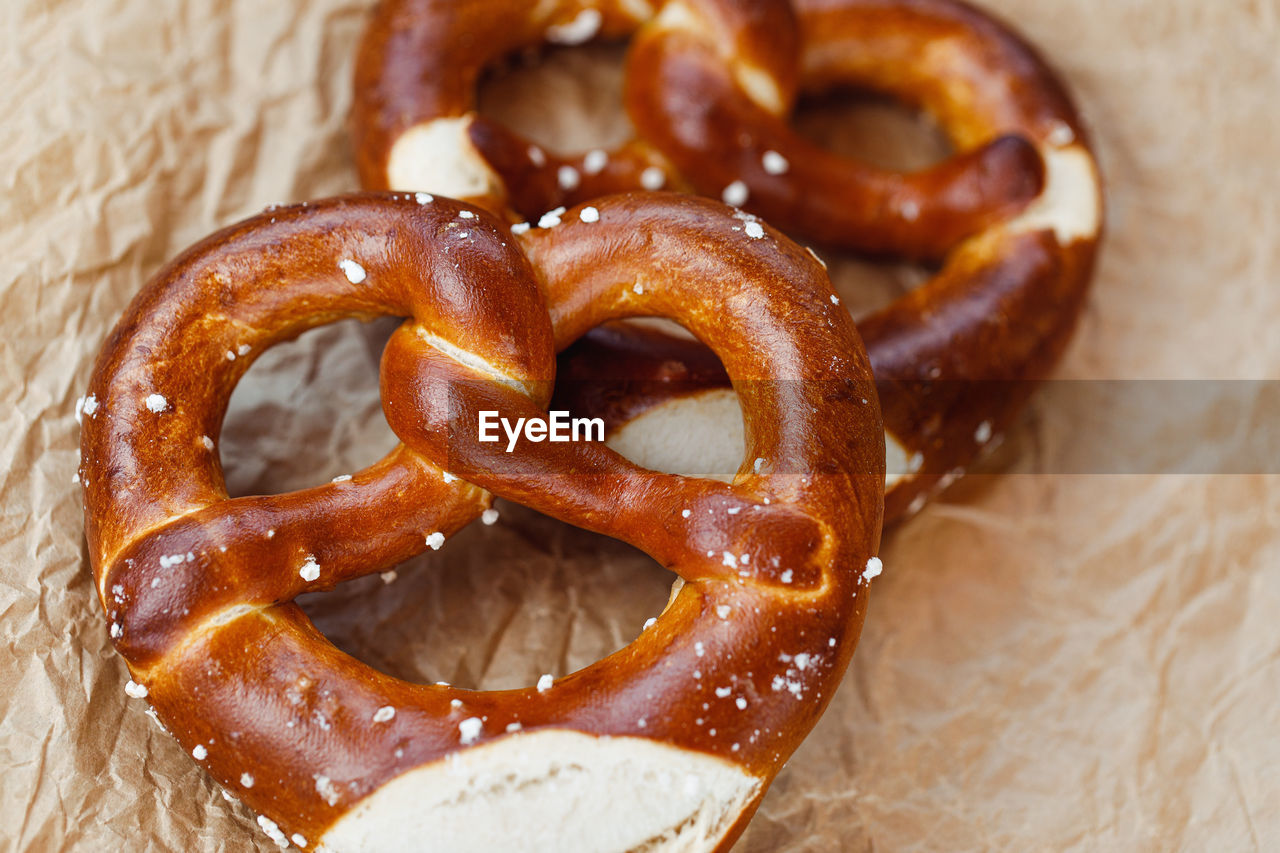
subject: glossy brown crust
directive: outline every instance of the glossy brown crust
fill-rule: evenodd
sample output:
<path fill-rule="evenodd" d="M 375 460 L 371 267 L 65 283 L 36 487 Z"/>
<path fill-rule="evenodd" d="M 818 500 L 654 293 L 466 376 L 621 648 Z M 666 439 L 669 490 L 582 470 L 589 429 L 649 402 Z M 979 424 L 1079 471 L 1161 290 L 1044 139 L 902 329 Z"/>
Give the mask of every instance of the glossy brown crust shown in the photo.
<path fill-rule="evenodd" d="M 492 209 L 509 208 L 525 219 L 606 193 L 641 188 L 645 168 L 661 169 L 668 188 L 689 189 L 717 198 L 732 181 L 744 180 L 750 193 L 743 207 L 810 239 L 850 248 L 940 258 L 956 241 L 1023 207 L 1040 189 L 1041 165 L 1034 147 L 1014 136 L 980 142 L 943 164 L 915 175 L 882 169 L 825 152 L 791 131 L 786 118 L 813 53 L 830 49 L 830 35 L 798 5 L 799 17 L 786 0 L 657 0 L 644 17 L 642 3 L 569 1 L 535 5 L 509 0 L 471 0 L 463 4 L 426 0 L 383 0 L 372 16 L 358 55 L 354 92 L 353 135 L 362 184 L 369 189 L 434 190 L 430 187 L 390 186 L 387 162 L 396 139 L 412 127 L 439 119 L 471 116 L 469 139 L 501 179 L 500 198 L 482 200 Z M 545 43 L 550 26 L 572 19 L 585 9 L 602 12 L 599 38 L 618 38 L 636 31 L 628 62 L 626 106 L 639 135 L 610 152 L 604 168 L 590 169 L 583 153 L 558 157 L 475 112 L 475 86 L 481 72 L 506 54 Z M 785 176 L 766 173 L 761 161 L 766 151 L 781 152 L 793 166 Z M 566 188 L 557 178 L 563 166 L 573 169 L 578 184 Z"/>
<path fill-rule="evenodd" d="M 571 210 L 561 225 L 515 238 L 497 218 L 444 198 L 420 205 L 412 195 L 348 197 L 271 211 L 212 236 L 164 268 L 133 302 L 99 356 L 89 391 L 96 404 L 83 421 L 81 472 L 92 566 L 117 647 L 166 726 L 215 778 L 286 831 L 317 839 L 357 801 L 393 777 L 461 750 L 459 721 L 481 717 L 479 744 L 506 737 L 508 724 L 647 738 L 721 757 L 767 783 L 820 717 L 851 657 L 865 609 L 864 565 L 877 549 L 882 518 L 882 422 L 869 393 L 871 369 L 848 315 L 829 303 L 830 285 L 816 261 L 774 230 L 752 240 L 727 208 L 692 196 L 649 194 L 598 199 L 599 221 L 584 222 Z M 481 692 L 403 682 L 372 670 L 329 645 L 291 599 L 382 568 L 423 550 L 428 533 L 451 533 L 485 508 L 493 493 L 632 543 L 687 581 L 666 612 L 628 647 L 541 690 Z M 694 330 L 719 356 L 743 396 L 749 455 L 731 486 L 637 469 L 601 444 L 526 444 L 510 455 L 476 440 L 477 407 L 516 416 L 544 411 L 556 351 L 599 324 L 635 315 L 670 316 Z M 342 316 L 408 315 L 385 352 L 381 375 L 384 411 L 404 444 L 351 480 L 275 497 L 227 498 L 213 442 L 234 384 L 264 348 Z M 742 830 L 759 799 L 743 812 L 724 847 Z M 385 705 L 396 709 L 390 721 L 373 722 Z M 299 572 L 311 563 L 320 575 L 310 582 Z M 783 655 L 809 654 L 800 668 Z"/>

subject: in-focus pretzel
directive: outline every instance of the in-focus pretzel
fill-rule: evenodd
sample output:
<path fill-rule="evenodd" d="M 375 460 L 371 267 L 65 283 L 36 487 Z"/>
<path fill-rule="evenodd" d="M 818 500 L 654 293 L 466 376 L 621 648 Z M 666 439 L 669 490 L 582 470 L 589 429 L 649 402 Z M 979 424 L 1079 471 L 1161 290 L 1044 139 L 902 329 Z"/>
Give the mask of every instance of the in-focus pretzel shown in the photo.
<path fill-rule="evenodd" d="M 859 323 L 876 372 L 888 430 L 887 518 L 899 517 L 952 480 L 1009 426 L 1037 381 L 1056 364 L 1074 329 L 1090 281 L 1102 222 L 1100 178 L 1082 125 L 1063 87 L 1035 51 L 1006 27 L 958 0 L 796 0 L 797 43 L 791 37 L 786 14 L 767 2 L 681 0 L 656 6 L 603 4 L 601 37 L 613 37 L 655 12 L 635 36 L 628 66 L 626 105 L 646 152 L 656 148 L 679 174 L 674 183 L 724 198 L 825 243 L 945 262 L 931 281 Z M 537 4 L 547 16 L 534 20 L 501 3 L 466 3 L 467 13 L 447 13 L 436 3 L 393 0 L 382 5 L 362 47 L 357 76 L 355 129 L 362 179 L 370 186 L 428 190 L 452 174 L 484 175 L 466 191 L 493 209 L 509 201 L 524 215 L 534 206 L 561 203 L 545 176 L 520 159 L 526 143 L 489 144 L 504 135 L 469 111 L 477 70 L 506 51 L 527 45 L 590 4 Z M 688 343 L 646 330 L 600 330 L 567 356 L 560 393 L 581 391 L 571 402 L 584 413 L 610 415 L 621 446 L 667 450 L 671 445 L 644 439 L 646 409 L 663 402 L 658 419 L 700 421 L 703 432 L 724 436 L 738 431 L 736 408 L 712 402 L 715 390 L 672 402 L 673 393 L 725 385 L 722 371 Z M 797 90 L 812 92 L 845 86 L 875 90 L 921 107 L 936 118 L 960 154 L 915 176 L 881 171 L 826 153 L 798 137 L 784 121 Z M 457 130 L 446 155 L 432 159 L 414 139 L 439 136 L 445 125 Z M 470 14 L 502 7 L 510 38 L 500 39 Z M 732 471 L 739 445 L 721 440 L 726 456 L 699 455 L 705 470 Z M 723 19 L 758 23 L 767 11 L 776 42 L 745 23 L 729 41 Z M 632 456 L 666 471 L 679 465 L 660 453 Z M 611 173 L 610 188 L 637 177 L 635 167 Z M 602 382 L 629 380 L 631 394 L 601 389 Z M 562 198 L 587 198 L 597 185 L 585 182 Z M 446 42 L 461 46 L 445 59 L 433 48 Z M 752 52 L 735 46 L 743 43 L 775 46 Z M 472 43 L 487 49 L 459 56 Z M 439 170 L 403 165 L 430 162 Z"/>
<path fill-rule="evenodd" d="M 772 230 L 755 239 L 719 204 L 681 195 L 610 197 L 564 215 L 561 226 L 514 237 L 501 222 L 477 208 L 421 194 L 343 198 L 275 210 L 215 234 L 167 265 L 135 300 L 100 354 L 83 409 L 82 466 L 87 533 L 98 592 L 135 685 L 184 747 L 222 784 L 263 815 L 258 821 L 279 844 L 347 851 L 417 851 L 425 838 L 449 850 L 726 849 L 742 830 L 773 776 L 820 716 L 846 668 L 859 632 L 881 524 L 881 422 L 871 392 L 870 369 L 849 316 L 829 303 L 830 285 L 816 261 Z M 637 546 L 681 575 L 666 611 L 630 645 L 581 671 L 525 689 L 483 692 L 398 681 L 345 656 L 316 631 L 292 598 L 387 567 L 441 541 L 487 507 L 492 492 Z M 637 315 L 667 316 L 685 324 L 720 356 L 742 397 L 749 451 L 731 485 L 658 473 L 631 464 L 601 444 L 525 444 L 513 455 L 476 440 L 477 410 L 493 408 L 510 417 L 542 413 L 557 350 L 602 322 Z M 280 496 L 227 498 L 216 450 L 221 419 L 235 383 L 263 349 L 340 316 L 408 315 L 385 351 L 381 375 L 384 412 L 404 444 L 350 479 Z"/>

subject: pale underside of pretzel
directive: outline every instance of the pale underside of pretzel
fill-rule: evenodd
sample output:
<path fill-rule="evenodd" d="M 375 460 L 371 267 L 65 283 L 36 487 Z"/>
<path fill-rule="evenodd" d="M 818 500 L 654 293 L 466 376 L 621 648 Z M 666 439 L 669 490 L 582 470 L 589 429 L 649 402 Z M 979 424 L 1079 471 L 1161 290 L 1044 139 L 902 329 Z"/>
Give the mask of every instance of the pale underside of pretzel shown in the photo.
<path fill-rule="evenodd" d="M 858 323 L 875 368 L 887 429 L 886 517 L 895 519 L 918 509 L 999 440 L 1068 344 L 1087 293 L 1102 227 L 1102 193 L 1099 173 L 1079 117 L 1058 79 L 1031 47 L 997 21 L 956 0 L 798 0 L 792 21 L 766 3 L 684 2 L 661 4 L 599 4 L 598 28 L 577 35 L 610 38 L 638 29 L 628 62 L 627 108 L 640 135 L 602 173 L 609 188 L 640 179 L 642 162 L 626 154 L 639 150 L 677 185 L 724 197 L 766 216 L 774 225 L 861 250 L 943 262 L 928 283 Z M 490 49 L 464 59 L 465 72 L 441 78 L 436 60 L 403 49 L 470 33 L 474 21 L 440 14 L 434 5 L 405 0 L 384 5 L 364 41 L 357 78 L 356 138 L 362 178 L 367 185 L 429 190 L 442 185 L 495 209 L 582 200 L 602 185 L 585 178 L 558 190 L 548 176 L 568 167 L 578 174 L 584 162 L 537 152 L 541 164 L 528 162 L 531 146 L 474 114 L 473 91 L 479 70 L 507 51 L 550 38 L 598 4 L 539 4 L 543 18 L 521 16 L 505 41 L 477 36 Z M 609 416 L 613 446 L 650 468 L 732 473 L 741 454 L 741 418 L 722 372 L 679 338 L 634 328 L 598 332 L 566 357 L 561 373 L 583 392 L 563 398 L 582 413 Z M 879 171 L 830 155 L 799 138 L 784 122 L 797 91 L 820 92 L 843 87 L 876 90 L 933 115 L 960 153 L 932 170 L 911 176 Z M 678 447 L 660 438 L 668 428 L 690 437 Z M 619 381 L 634 389 L 629 397 L 601 387 Z M 771 42 L 757 28 L 766 18 L 777 37 Z"/>
<path fill-rule="evenodd" d="M 84 409 L 81 476 L 92 565 L 113 640 L 160 719 L 217 780 L 262 815 L 258 822 L 280 843 L 338 851 L 416 851 L 425 837 L 450 850 L 630 849 L 645 845 L 724 850 L 742 831 L 773 776 L 823 712 L 853 652 L 864 611 L 867 565 L 879 542 L 883 465 L 868 363 L 849 317 L 830 303 L 830 285 L 817 263 L 776 231 L 749 237 L 743 220 L 715 203 L 674 195 L 618 196 L 566 213 L 562 225 L 516 238 L 483 210 L 421 194 L 344 198 L 274 210 L 209 237 L 164 268 L 133 302 L 99 356 Z M 335 649 L 311 624 L 292 598 L 386 568 L 442 541 L 481 512 L 495 494 L 636 545 L 682 578 L 665 612 L 625 649 L 552 683 L 492 693 L 407 683 L 379 673 Z M 558 350 L 601 323 L 639 315 L 667 316 L 685 325 L 718 354 L 743 397 L 749 452 L 729 485 L 647 471 L 600 444 L 540 445 L 512 456 L 475 439 L 475 414 L 487 406 L 515 415 L 544 411 Z M 350 479 L 280 496 L 227 498 L 216 450 L 230 390 L 262 350 L 343 316 L 408 316 L 386 349 L 381 376 L 384 412 L 404 444 Z"/>

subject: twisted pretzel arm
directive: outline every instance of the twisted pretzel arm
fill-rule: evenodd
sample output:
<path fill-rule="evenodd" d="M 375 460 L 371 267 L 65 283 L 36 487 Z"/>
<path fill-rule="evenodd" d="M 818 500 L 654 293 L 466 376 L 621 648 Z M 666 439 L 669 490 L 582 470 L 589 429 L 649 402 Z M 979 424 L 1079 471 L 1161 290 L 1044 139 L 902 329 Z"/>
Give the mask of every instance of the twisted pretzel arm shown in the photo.
<path fill-rule="evenodd" d="M 600 168 L 587 164 L 587 154 L 559 157 L 476 113 L 475 91 L 480 72 L 505 55 L 552 40 L 577 41 L 570 28 L 586 14 L 590 26 L 587 37 L 621 38 L 639 26 L 634 2 L 589 3 L 571 0 L 532 4 L 511 0 L 471 0 L 465 4 L 441 0 L 391 0 L 376 5 L 359 49 L 356 63 L 352 128 L 361 183 L 367 189 L 416 189 L 467 199 L 495 211 L 513 207 L 527 217 L 575 200 L 640 186 L 642 172 L 660 160 L 648 146 L 632 142 L 615 149 Z M 581 184 L 567 189 L 556 178 L 562 167 L 571 169 Z"/>
<path fill-rule="evenodd" d="M 404 530 L 422 529 L 440 506 L 452 508 L 439 520 L 456 529 L 485 507 L 487 497 L 463 482 L 446 482 L 442 469 L 400 448 L 352 479 L 290 495 L 227 500 L 215 444 L 231 389 L 260 352 L 309 328 L 346 316 L 413 313 L 427 323 L 451 326 L 454 346 L 465 351 L 479 346 L 488 333 L 487 359 L 513 373 L 528 372 L 540 357 L 545 379 L 553 372 L 549 325 L 540 348 L 527 333 L 518 342 L 502 328 L 523 325 L 544 310 L 536 289 L 497 307 L 484 323 L 455 323 L 472 312 L 471 281 L 531 276 L 523 256 L 495 236 L 487 243 L 470 239 L 465 254 L 452 252 L 460 228 L 456 203 L 421 206 L 412 201 L 356 198 L 274 211 L 212 236 L 177 259 L 156 277 L 164 284 L 141 292 L 99 357 L 89 395 L 96 403 L 83 432 L 82 481 L 86 494 L 86 522 L 102 599 L 118 584 L 127 599 L 159 564 L 173 574 L 162 592 L 145 591 L 158 610 L 193 597 L 213 609 L 219 596 L 204 594 L 251 576 L 263 603 L 287 597 L 298 589 L 297 564 L 325 557 L 324 585 L 398 561 L 422 549 Z M 251 555 L 290 557 L 282 569 L 264 574 Z M 124 644 L 158 639 L 149 631 L 132 632 L 126 620 L 118 626 Z M 330 537 L 381 526 L 386 533 L 330 542 Z M 247 539 L 256 540 L 245 557 L 233 552 L 230 543 L 245 549 Z M 148 607 L 129 608 L 130 619 L 143 619 Z"/>
<path fill-rule="evenodd" d="M 667 0 L 653 4 L 570 0 L 532 5 L 502 0 L 477 0 L 458 6 L 431 0 L 389 0 L 375 9 L 357 59 L 353 136 L 364 187 L 423 190 L 469 199 L 490 209 L 533 220 L 547 210 L 630 189 L 689 188 L 714 196 L 741 179 L 751 188 L 747 207 L 823 241 L 935 257 L 969 233 L 1024 206 L 1040 188 L 1037 152 L 1023 140 L 1008 137 L 918 175 L 904 175 L 837 158 L 801 140 L 785 125 L 803 72 L 800 31 L 790 4 L 781 0 Z M 475 111 L 475 88 L 481 70 L 515 51 L 547 43 L 621 38 L 636 32 L 628 63 L 626 103 L 639 136 L 611 150 L 557 156 Z M 762 170 L 762 153 L 786 154 L 795 170 L 785 178 Z M 568 35 L 563 29 L 589 18 L 589 28 Z"/>
<path fill-rule="evenodd" d="M 723 58 L 709 51 L 695 26 L 646 29 L 638 34 L 629 57 L 626 99 L 629 114 L 642 137 L 658 148 L 700 193 L 716 197 L 733 184 L 741 185 L 741 206 L 796 233 L 826 245 L 933 260 L 940 259 L 963 238 L 1019 212 L 1041 191 L 1043 180 L 1041 158 L 1016 125 L 995 132 L 970 122 L 957 126 L 952 138 L 963 147 L 958 155 L 922 172 L 906 174 L 830 153 L 791 130 L 786 112 L 768 109 L 733 79 Z M 969 29 L 942 34 L 897 11 L 898 3 L 878 3 L 880 14 L 868 14 L 859 3 L 842 3 L 828 15 L 797 3 L 801 47 L 790 55 L 776 56 L 764 74 L 786 74 L 793 85 L 801 65 L 801 82 L 809 91 L 850 84 L 887 92 L 911 104 L 922 104 L 944 120 L 966 114 L 973 106 L 972 91 L 952 85 L 951 68 L 930 65 L 921 47 L 948 37 L 966 39 L 959 51 L 966 62 L 973 53 Z M 982 70 L 998 70 L 999 80 L 980 79 L 989 90 L 1024 82 L 999 56 Z"/>

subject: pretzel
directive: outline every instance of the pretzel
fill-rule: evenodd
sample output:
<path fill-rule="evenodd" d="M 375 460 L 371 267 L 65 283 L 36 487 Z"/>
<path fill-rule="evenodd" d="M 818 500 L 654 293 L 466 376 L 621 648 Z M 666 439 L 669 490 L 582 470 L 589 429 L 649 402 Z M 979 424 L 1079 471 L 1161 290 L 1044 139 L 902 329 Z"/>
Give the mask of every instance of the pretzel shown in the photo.
<path fill-rule="evenodd" d="M 257 822 L 281 845 L 337 851 L 415 851 L 425 838 L 449 850 L 726 849 L 741 832 L 772 778 L 821 715 L 848 664 L 859 632 L 881 526 L 883 461 L 869 366 L 849 316 L 829 303 L 830 285 L 817 262 L 772 229 L 755 239 L 721 205 L 687 196 L 649 194 L 604 198 L 516 239 L 499 220 L 479 208 L 422 194 L 340 198 L 271 211 L 219 232 L 170 262 L 136 298 L 100 353 L 84 404 L 81 469 L 90 557 L 111 637 L 130 668 L 129 695 L 146 696 L 159 719 L 214 778 L 262 815 Z M 522 689 L 488 692 L 403 682 L 375 671 L 328 644 L 294 602 L 295 596 L 381 570 L 443 541 L 486 509 L 494 494 L 638 547 L 680 575 L 666 610 L 627 647 L 578 672 Z M 603 322 L 636 315 L 668 316 L 686 325 L 719 354 L 743 399 L 749 451 L 731 485 L 657 473 L 628 462 L 601 443 L 526 444 L 513 454 L 476 439 L 479 410 L 531 416 L 545 412 L 556 351 Z M 255 357 L 282 340 L 342 317 L 409 316 L 387 346 L 380 375 L 384 413 L 403 444 L 349 478 L 284 495 L 227 498 L 216 450 L 220 424 L 233 388 Z"/>
<path fill-rule="evenodd" d="M 776 135 L 794 101 L 800 69 L 799 29 L 787 0 L 671 0 L 653 3 L 633 0 L 565 0 L 533 4 L 508 0 L 473 0 L 461 5 L 427 0 L 385 0 L 374 11 L 357 58 L 352 129 L 362 184 L 368 189 L 421 189 L 474 201 L 494 210 L 509 208 L 520 218 L 535 219 L 545 211 L 626 189 L 691 188 L 733 204 L 744 164 L 760 172 L 760 154 L 740 149 L 740 141 Z M 806 210 L 790 197 L 784 221 L 818 240 L 832 237 L 859 248 L 880 232 L 900 234 L 920 243 L 922 234 L 958 235 L 1023 204 L 1039 190 L 1037 156 L 1025 141 L 1009 136 L 914 176 L 843 162 L 840 181 L 826 196 L 834 202 Z M 538 45 L 624 37 L 636 33 L 628 67 L 627 106 L 640 135 L 609 151 L 600 149 L 560 157 L 475 112 L 475 88 L 481 72 L 507 55 Z M 923 228 L 893 229 L 885 220 L 891 201 L 919 209 Z M 671 138 L 680 128 L 703 157 L 699 170 L 679 168 L 688 161 Z M 672 82 L 664 79 L 674 61 L 688 62 L 694 56 L 708 73 L 691 81 L 677 64 Z M 732 160 L 702 169 L 726 147 Z M 815 167 L 805 174 L 828 185 L 832 178 Z M 824 166 L 837 161 L 822 154 Z"/>
<path fill-rule="evenodd" d="M 616 37 L 638 26 L 628 61 L 626 105 L 639 136 L 617 155 L 627 166 L 606 172 L 610 189 L 637 177 L 636 147 L 665 169 L 671 184 L 719 197 L 826 244 L 943 263 L 940 272 L 921 287 L 858 323 L 878 379 L 889 459 L 886 516 L 894 520 L 918 509 L 998 440 L 1066 347 L 1084 303 L 1102 227 L 1102 187 L 1089 143 L 1070 97 L 1036 52 L 1005 26 L 957 0 L 796 0 L 792 30 L 782 3 L 680 0 L 642 14 L 641 4 L 599 4 L 599 37 Z M 580 161 L 546 157 L 544 170 L 527 161 L 531 147 L 471 112 L 477 70 L 598 6 L 564 2 L 522 7 L 475 1 L 454 15 L 431 3 L 394 0 L 381 5 L 362 44 L 356 80 L 355 137 L 362 180 L 369 186 L 429 190 L 441 185 L 509 215 L 587 197 L 601 185 L 587 180 L 557 195 L 547 174 Z M 633 329 L 600 330 L 563 359 L 560 395 L 582 413 L 606 415 L 616 444 L 635 449 L 644 464 L 674 470 L 667 443 L 644 439 L 647 409 L 713 436 L 731 436 L 741 430 L 722 369 L 684 340 Z M 921 107 L 935 117 L 961 153 L 932 169 L 911 175 L 882 171 L 824 152 L 791 132 L 785 120 L 797 91 L 823 91 L 840 85 L 872 89 Z M 695 453 L 705 471 L 733 471 L 738 445 L 722 438 L 720 454 Z M 485 23 L 487 14 L 503 22 L 501 34 Z"/>

